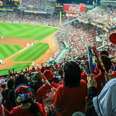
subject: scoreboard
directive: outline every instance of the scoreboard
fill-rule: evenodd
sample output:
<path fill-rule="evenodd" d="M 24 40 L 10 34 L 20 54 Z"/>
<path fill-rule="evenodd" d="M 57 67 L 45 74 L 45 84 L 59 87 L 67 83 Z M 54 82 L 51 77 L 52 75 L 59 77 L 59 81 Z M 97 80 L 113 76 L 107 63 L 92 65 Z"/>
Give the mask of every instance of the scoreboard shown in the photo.
<path fill-rule="evenodd" d="M 65 4 L 64 3 L 63 8 L 66 13 L 66 16 L 76 17 L 81 13 L 85 13 L 86 11 L 86 5 L 82 3 L 78 4 Z"/>

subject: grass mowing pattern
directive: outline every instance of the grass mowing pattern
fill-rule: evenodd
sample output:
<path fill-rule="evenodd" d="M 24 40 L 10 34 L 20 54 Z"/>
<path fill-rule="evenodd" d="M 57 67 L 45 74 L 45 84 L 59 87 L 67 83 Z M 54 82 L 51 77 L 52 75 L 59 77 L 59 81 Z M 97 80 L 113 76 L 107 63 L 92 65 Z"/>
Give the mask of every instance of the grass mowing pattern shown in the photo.
<path fill-rule="evenodd" d="M 54 32 L 58 30 L 58 29 L 46 26 L 35 25 L 25 24 L 14 24 L 4 23 L 0 23 L 0 36 L 2 36 L 10 38 L 23 38 L 35 40 L 41 40 L 49 35 L 50 35 Z"/>
<path fill-rule="evenodd" d="M 27 24 L 16 24 L 4 23 L 0 23 L 0 37 L 3 37 L 1 36 L 8 38 L 17 38 L 21 39 L 22 38 L 34 40 L 41 40 L 50 35 L 54 32 L 56 32 L 58 29 L 46 26 L 35 25 Z M 38 48 L 35 44 L 32 48 L 28 48 L 30 49 L 23 52 L 25 53 L 22 53 L 14 58 L 15 61 L 32 61 L 38 58 L 49 48 L 48 44 L 44 45 L 46 46 L 40 46 L 42 47 L 38 46 Z M 14 45 L 6 45 L 0 44 L 0 59 L 2 59 L 2 60 L 10 56 L 21 49 L 22 49 L 21 47 Z M 26 67 L 22 65 L 24 64 L 17 64 L 19 65 L 15 65 L 10 68 L 6 69 L 2 71 L 1 69 L 0 71 L 0 75 L 8 74 L 8 70 L 14 68 L 15 68 L 20 71 Z M 23 67 L 21 68 L 16 68 L 20 66 L 21 66 Z M 35 49 L 34 47 L 35 45 Z"/>
<path fill-rule="evenodd" d="M 20 54 L 13 58 L 14 61 L 33 61 L 37 59 L 38 58 L 49 49 L 49 45 L 45 43 L 38 43 L 34 45 L 29 48 Z"/>
<path fill-rule="evenodd" d="M 8 70 L 10 70 L 12 72 L 14 68 L 14 72 L 19 72 L 25 69 L 30 65 L 32 64 L 30 63 L 22 63 L 20 64 L 16 64 L 9 68 L 2 70 L 0 70 L 0 75 L 8 75 Z"/>
<path fill-rule="evenodd" d="M 12 55 L 18 51 L 22 49 L 22 47 L 20 46 L 14 45 L 4 44 L 0 44 L 0 59 L 2 59 L 2 60 Z"/>

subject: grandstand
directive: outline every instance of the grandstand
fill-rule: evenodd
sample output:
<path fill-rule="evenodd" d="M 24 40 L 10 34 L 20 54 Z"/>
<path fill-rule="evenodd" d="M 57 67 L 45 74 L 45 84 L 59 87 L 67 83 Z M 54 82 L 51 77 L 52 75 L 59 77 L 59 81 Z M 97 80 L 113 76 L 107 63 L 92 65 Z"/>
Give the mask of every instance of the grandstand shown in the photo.
<path fill-rule="evenodd" d="M 58 55 L 55 56 L 56 61 L 59 62 L 58 58 L 59 59 L 62 60 L 66 57 L 76 57 L 83 54 L 86 54 L 88 46 L 92 46 L 96 45 L 98 48 L 102 48 L 108 44 L 109 43 L 108 38 L 109 31 L 112 30 L 112 24 L 114 28 L 115 22 L 111 23 L 107 22 L 108 16 L 107 15 L 109 11 L 107 8 L 107 11 L 100 7 L 97 7 L 93 9 L 90 9 L 86 12 L 81 12 L 77 15 L 66 16 L 65 13 L 67 12 L 63 11 L 63 6 L 61 4 L 62 8 L 62 9 L 59 9 L 59 10 L 64 13 L 59 15 L 59 11 L 55 10 L 55 8 L 57 8 L 55 0 L 44 0 L 46 1 L 41 0 L 37 0 L 32 2 L 31 0 L 20 0 L 20 4 L 18 5 L 17 10 L 10 11 L 12 10 L 8 9 L 4 9 L 4 11 L 1 11 L 0 18 L 1 18 L 1 22 L 6 23 L 4 22 L 15 23 L 19 23 L 26 24 L 30 23 L 35 25 L 36 24 L 51 26 L 60 27 L 60 29 L 55 35 L 55 37 L 59 46 L 59 50 Z M 105 19 L 99 20 L 99 16 L 101 18 L 103 14 L 104 11 L 104 16 L 103 18 Z M 108 21 L 112 21 L 115 20 L 114 17 L 109 17 L 113 19 Z M 49 8 L 53 9 L 51 13 L 48 12 L 50 11 Z M 76 11 L 71 11 L 71 13 L 75 12 Z M 53 15 L 53 14 L 55 11 L 55 15 Z M 58 15 L 56 15 L 56 14 L 58 11 Z M 67 54 L 67 56 L 64 55 Z M 61 24 L 62 22 L 62 26 Z"/>
<path fill-rule="evenodd" d="M 116 116 L 116 104 L 115 100 L 116 86 L 116 20 L 116 13 L 115 0 L 101 0 L 101 5 L 99 5 L 99 0 L 79 0 L 77 1 L 71 0 L 9 0 L 1 0 L 0 13 L 0 116 L 70 116 Z"/>
<path fill-rule="evenodd" d="M 25 13 L 26 12 L 33 12 L 31 11 L 36 12 L 40 13 L 38 12 L 43 13 L 41 12 L 46 13 L 44 12 L 51 14 L 53 14 L 56 4 L 56 0 L 43 0 L 45 1 L 41 0 L 33 0 L 35 1 L 29 0 L 21 0 L 20 2 L 19 9 L 23 9 Z"/>

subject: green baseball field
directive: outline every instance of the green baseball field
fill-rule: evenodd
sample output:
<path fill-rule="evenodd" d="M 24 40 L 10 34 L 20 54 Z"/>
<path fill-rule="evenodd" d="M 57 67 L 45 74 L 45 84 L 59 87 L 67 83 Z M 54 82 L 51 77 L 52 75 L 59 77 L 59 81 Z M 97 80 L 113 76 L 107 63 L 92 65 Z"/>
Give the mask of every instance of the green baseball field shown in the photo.
<path fill-rule="evenodd" d="M 55 28 L 46 26 L 39 25 L 23 24 L 18 24 L 4 23 L 0 23 L 0 60 L 4 61 L 5 60 L 10 59 L 8 63 L 9 63 L 11 59 L 11 61 L 13 65 L 11 67 L 7 67 L 7 63 L 5 68 L 4 65 L 5 64 L 0 64 L 0 75 L 3 75 L 8 73 L 8 70 L 11 70 L 15 68 L 16 71 L 20 71 L 24 69 L 29 66 L 32 62 L 36 60 L 46 52 L 49 48 L 49 46 L 47 42 L 43 43 L 41 43 L 42 40 L 57 31 L 59 29 Z M 32 45 L 26 46 L 22 46 L 24 39 L 28 44 L 28 40 L 32 41 L 30 42 L 36 42 Z"/>

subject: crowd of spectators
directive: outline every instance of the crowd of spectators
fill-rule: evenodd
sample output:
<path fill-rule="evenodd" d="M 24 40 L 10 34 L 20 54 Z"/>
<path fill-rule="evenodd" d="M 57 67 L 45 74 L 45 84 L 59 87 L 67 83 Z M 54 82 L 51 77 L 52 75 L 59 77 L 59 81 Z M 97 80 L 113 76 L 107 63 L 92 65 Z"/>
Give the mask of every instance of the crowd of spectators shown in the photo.
<path fill-rule="evenodd" d="M 104 34 L 105 32 L 101 29 L 97 28 L 97 26 L 93 26 L 90 24 L 86 24 L 78 22 L 78 23 L 73 24 L 69 25 L 68 25 L 60 30 L 56 35 L 57 42 L 58 40 L 61 47 L 63 45 L 61 44 L 65 41 L 69 46 L 69 50 L 70 49 L 67 57 L 71 57 L 83 54 L 83 53 L 87 52 L 88 46 L 94 46 L 94 45 L 98 47 L 102 46 L 103 42 Z M 97 36 L 100 40 L 100 34 L 101 36 L 101 41 L 97 41 Z"/>
<path fill-rule="evenodd" d="M 82 58 L 79 64 L 79 59 L 75 61 L 68 61 L 64 60 L 63 62 L 51 64 L 43 64 L 39 67 L 34 67 L 25 69 L 20 72 L 13 72 L 9 71 L 8 74 L 7 78 L 1 77 L 0 82 L 0 116 L 22 116 L 26 115 L 31 116 L 99 116 L 100 112 L 102 116 L 115 116 L 115 108 L 116 104 L 115 99 L 116 69 L 116 64 L 112 63 L 108 53 L 107 51 L 101 51 L 100 54 L 100 58 L 102 61 L 105 68 L 105 70 L 101 65 L 100 67 L 97 61 L 93 63 L 93 74 L 90 74 L 89 67 L 87 59 L 84 59 L 87 62 L 82 62 Z"/>
<path fill-rule="evenodd" d="M 90 69 L 89 60 L 87 56 L 79 57 L 85 52 L 87 52 L 88 46 L 94 46 L 99 47 L 102 45 L 102 41 L 97 41 L 97 37 L 98 35 L 104 38 L 104 31 L 96 26 L 92 26 L 91 24 L 86 24 L 78 22 L 79 23 L 73 23 L 64 27 L 56 34 L 56 38 L 59 43 L 61 47 L 65 47 L 65 41 L 69 47 L 69 51 L 66 57 L 71 59 L 76 56 L 78 59 L 68 60 L 64 59 L 63 61 L 59 63 L 49 64 L 47 63 L 37 67 L 28 68 L 19 72 L 13 72 L 9 70 L 7 78 L 1 76 L 0 83 L 0 116 L 22 116 L 26 115 L 31 116 L 116 116 L 116 102 L 115 98 L 116 90 L 115 85 L 116 87 L 116 63 L 112 62 L 107 51 L 101 51 L 99 54 L 99 60 L 97 59 L 93 62 L 92 69 L 92 74 L 90 74 Z M 25 22 L 40 23 L 48 25 L 53 25 L 57 26 L 58 22 L 57 18 L 53 17 L 47 18 L 44 16 L 30 14 L 4 13 L 4 16 L 2 17 L 2 21 L 8 21 L 15 22 L 14 19 L 20 22 Z M 115 51 L 115 45 L 111 45 L 108 49 L 111 54 L 110 49 Z M 64 22 L 68 20 L 70 19 L 64 19 Z"/>
<path fill-rule="evenodd" d="M 59 18 L 61 17 L 54 15 L 50 15 L 46 14 L 42 13 L 44 14 L 39 13 L 41 14 L 37 13 L 31 13 L 27 12 L 23 13 L 19 12 L 21 13 L 15 12 L 4 12 L 2 13 L 1 11 L 0 16 L 0 20 L 1 22 L 5 22 L 20 23 L 25 23 L 38 24 L 42 24 L 52 26 L 60 26 L 59 23 Z M 62 20 L 62 24 L 63 24 L 73 19 L 71 18 L 65 17 L 63 16 Z"/>
<path fill-rule="evenodd" d="M 116 17 L 115 19 L 116 13 L 116 8 L 108 7 L 98 6 L 100 7 L 95 7 L 95 8 L 89 11 L 83 15 L 81 15 L 78 17 L 80 20 L 87 21 L 91 19 L 92 20 L 96 22 L 97 23 L 101 23 L 105 24 L 105 25 L 110 27 L 110 28 L 116 25 Z"/>
<path fill-rule="evenodd" d="M 49 0 L 43 0 L 45 1 L 41 0 L 22 0 L 21 2 L 21 6 L 24 7 L 25 10 L 38 11 L 47 11 L 48 7 L 50 7 L 50 5 L 51 5 Z M 55 7 L 55 0 L 54 3 L 51 7 Z"/>

